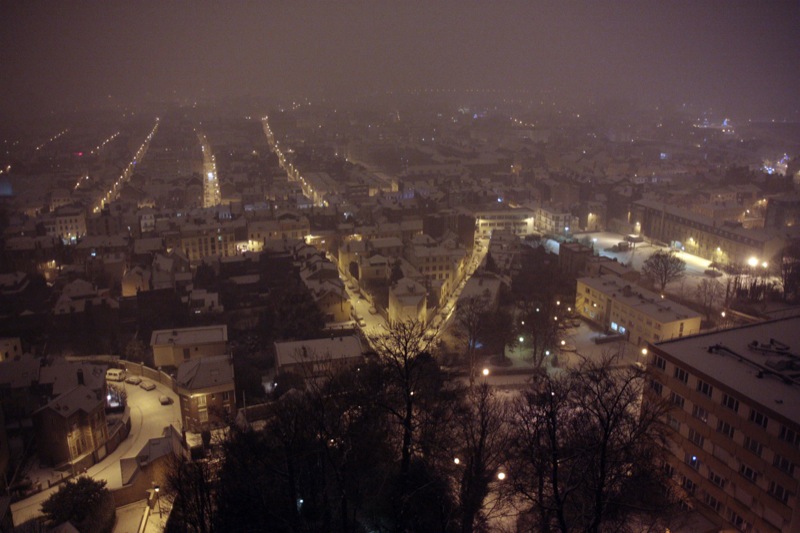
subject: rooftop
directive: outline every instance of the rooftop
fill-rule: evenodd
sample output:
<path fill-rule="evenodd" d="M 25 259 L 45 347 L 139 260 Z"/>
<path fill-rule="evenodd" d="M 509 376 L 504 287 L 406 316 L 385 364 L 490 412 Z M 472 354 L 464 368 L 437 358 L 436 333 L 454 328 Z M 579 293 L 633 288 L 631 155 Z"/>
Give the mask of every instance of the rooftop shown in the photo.
<path fill-rule="evenodd" d="M 656 348 L 708 377 L 711 382 L 715 381 L 733 390 L 739 396 L 749 398 L 766 408 L 800 425 L 800 351 L 800 317 L 789 317 L 784 319 L 760 323 L 673 340 L 657 344 Z"/>
<path fill-rule="evenodd" d="M 188 361 L 182 364 L 178 367 L 176 380 L 177 385 L 185 389 L 194 390 L 199 390 L 211 387 L 228 384 L 233 385 L 234 375 L 233 364 L 231 358 L 226 355 L 217 355 Z"/>
<path fill-rule="evenodd" d="M 701 317 L 700 314 L 685 306 L 664 298 L 658 294 L 638 286 L 632 285 L 624 279 L 612 274 L 597 277 L 586 277 L 578 279 L 579 282 L 613 298 L 615 301 L 634 309 L 655 320 L 662 323 L 667 323 L 689 318 Z"/>
<path fill-rule="evenodd" d="M 169 330 L 159 330 L 153 331 L 150 342 L 151 346 L 156 346 L 169 344 L 180 345 L 208 344 L 210 343 L 227 342 L 227 325 L 212 325 L 202 327 L 184 328 Z"/>
<path fill-rule="evenodd" d="M 333 360 L 344 359 L 361 356 L 363 351 L 360 341 L 356 336 L 315 339 L 301 341 L 275 342 L 276 354 L 276 366 L 279 368 L 286 365 L 307 363 L 311 360 Z"/>

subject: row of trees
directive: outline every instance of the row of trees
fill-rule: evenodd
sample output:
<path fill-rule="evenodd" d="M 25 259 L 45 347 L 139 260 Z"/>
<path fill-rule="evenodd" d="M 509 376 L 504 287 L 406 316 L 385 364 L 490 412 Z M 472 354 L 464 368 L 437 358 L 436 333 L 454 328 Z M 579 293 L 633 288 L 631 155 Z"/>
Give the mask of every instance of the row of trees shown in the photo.
<path fill-rule="evenodd" d="M 360 367 L 333 374 L 323 381 L 309 380 L 306 390 L 291 390 L 274 403 L 274 411 L 263 429 L 233 427 L 217 459 L 197 463 L 176 461 L 167 485 L 176 498 L 170 528 L 176 531 L 396 532 L 419 531 L 597 531 L 624 523 L 632 510 L 660 513 L 664 509 L 662 469 L 652 467 L 659 459 L 665 406 L 640 401 L 645 379 L 637 369 L 615 369 L 614 359 L 584 363 L 578 370 L 556 374 L 537 373 L 530 386 L 514 398 L 499 394 L 483 381 L 468 387 L 446 380 L 436 361 L 433 337 L 420 322 L 402 322 L 372 340 L 376 356 Z"/>

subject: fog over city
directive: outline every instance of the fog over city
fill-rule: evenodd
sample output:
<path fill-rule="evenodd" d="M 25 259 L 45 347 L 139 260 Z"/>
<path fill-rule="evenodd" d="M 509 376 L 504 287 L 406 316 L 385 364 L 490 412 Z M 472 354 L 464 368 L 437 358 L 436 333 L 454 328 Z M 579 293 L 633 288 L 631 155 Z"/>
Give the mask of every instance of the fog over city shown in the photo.
<path fill-rule="evenodd" d="M 406 533 L 797 532 L 800 526 L 800 1 L 627 0 L 493 1 L 0 0 L 0 532 L 161 533 Z"/>
<path fill-rule="evenodd" d="M 375 92 L 421 90 L 483 90 L 554 94 L 562 101 L 583 103 L 613 98 L 648 104 L 689 104 L 718 110 L 741 119 L 797 119 L 800 106 L 798 91 L 800 56 L 800 10 L 796 2 L 667 2 L 645 1 L 601 2 L 233 2 L 3 2 L 0 41 L 0 65 L 4 79 L 0 92 L 3 114 L 23 120 L 26 113 L 61 112 L 114 105 L 131 106 L 151 101 L 213 100 L 240 97 L 355 97 Z"/>

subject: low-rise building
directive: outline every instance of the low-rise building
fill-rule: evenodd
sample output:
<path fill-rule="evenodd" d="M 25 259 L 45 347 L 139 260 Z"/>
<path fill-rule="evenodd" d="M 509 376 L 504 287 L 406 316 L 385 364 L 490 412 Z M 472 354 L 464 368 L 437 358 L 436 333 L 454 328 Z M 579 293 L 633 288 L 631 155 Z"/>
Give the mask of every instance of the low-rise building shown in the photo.
<path fill-rule="evenodd" d="M 204 430 L 225 425 L 228 421 L 233 419 L 236 410 L 233 361 L 228 355 L 214 355 L 182 363 L 178 368 L 176 378 L 176 392 L 180 399 L 181 415 L 184 428 L 192 432 L 200 432 Z"/>
<path fill-rule="evenodd" d="M 388 318 L 390 322 L 401 322 L 409 320 L 413 320 L 425 323 L 427 316 L 427 296 L 425 287 L 408 277 L 398 280 L 389 290 Z"/>
<path fill-rule="evenodd" d="M 640 345 L 678 338 L 694 334 L 700 331 L 701 315 L 687 307 L 662 297 L 641 287 L 630 284 L 616 275 L 609 274 L 598 277 L 584 277 L 577 280 L 575 308 L 583 317 L 600 325 L 607 330 L 624 335 L 633 343 Z"/>
<path fill-rule="evenodd" d="M 674 405 L 667 418 L 669 427 L 666 468 L 694 508 L 712 518 L 720 530 L 779 532 L 800 531 L 800 506 L 797 501 L 800 481 L 800 383 L 798 379 L 800 340 L 800 317 L 794 317 L 678 339 L 649 346 L 648 372 L 651 379 L 644 401 L 666 401 Z"/>
<path fill-rule="evenodd" d="M 335 371 L 345 367 L 355 366 L 363 361 L 363 348 L 357 336 L 340 337 L 283 342 L 275 342 L 276 364 L 276 373 L 280 375 L 289 372 L 297 374 L 306 378 L 315 378 L 329 376 Z"/>
<path fill-rule="evenodd" d="M 73 464 L 84 456 L 91 453 L 94 457 L 92 463 L 97 462 L 105 452 L 104 446 L 108 438 L 105 410 L 105 398 L 99 393 L 84 385 L 79 385 L 60 395 L 33 413 L 34 427 L 37 435 L 38 455 L 45 463 L 55 466 L 67 464 Z"/>
<path fill-rule="evenodd" d="M 177 367 L 186 361 L 227 353 L 227 325 L 213 325 L 200 327 L 153 331 L 150 344 L 153 351 L 155 367 L 163 367 L 168 366 Z"/>

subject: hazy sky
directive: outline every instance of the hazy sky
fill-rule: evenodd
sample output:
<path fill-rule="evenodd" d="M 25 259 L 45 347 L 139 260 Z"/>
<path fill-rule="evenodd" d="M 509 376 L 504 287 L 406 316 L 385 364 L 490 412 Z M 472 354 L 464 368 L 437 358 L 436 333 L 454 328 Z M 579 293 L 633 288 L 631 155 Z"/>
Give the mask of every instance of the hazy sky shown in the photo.
<path fill-rule="evenodd" d="M 122 103 L 180 98 L 220 97 L 245 95 L 336 95 L 415 88 L 552 89 L 567 97 L 577 99 L 629 96 L 645 101 L 691 102 L 730 113 L 800 117 L 800 1 L 605 1 L 597 2 L 411 1 L 227 2 L 127 1 L 0 1 L 0 112 L 16 116 L 30 110 L 67 110 L 112 101 Z"/>

